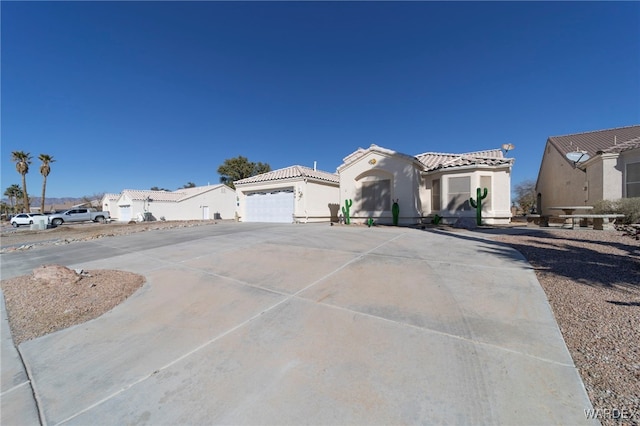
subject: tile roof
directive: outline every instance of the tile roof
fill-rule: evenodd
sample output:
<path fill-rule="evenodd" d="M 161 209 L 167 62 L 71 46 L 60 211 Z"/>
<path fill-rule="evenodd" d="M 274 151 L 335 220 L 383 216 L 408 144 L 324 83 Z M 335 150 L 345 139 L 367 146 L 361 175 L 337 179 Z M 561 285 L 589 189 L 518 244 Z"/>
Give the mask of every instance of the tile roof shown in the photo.
<path fill-rule="evenodd" d="M 425 171 L 430 171 L 440 169 L 480 165 L 494 166 L 507 165 L 513 163 L 514 159 L 504 157 L 503 152 L 498 149 L 458 154 L 429 152 L 417 155 L 417 159 L 425 166 Z"/>
<path fill-rule="evenodd" d="M 377 152 L 389 155 L 399 156 L 422 165 L 425 171 L 429 171 L 439 169 L 461 167 L 476 165 L 483 165 L 494 166 L 511 164 L 514 160 L 511 158 L 505 158 L 502 151 L 499 149 L 486 150 L 466 153 L 461 154 L 447 153 L 427 152 L 413 156 L 401 153 L 372 144 L 370 148 L 366 149 L 360 148 L 348 156 L 343 159 L 343 164 L 338 168 L 340 170 L 349 164 L 357 160 L 369 152 Z"/>
<path fill-rule="evenodd" d="M 211 185 L 188 188 L 184 188 L 174 191 L 137 190 L 125 189 L 122 193 L 127 195 L 132 200 L 142 201 L 149 198 L 153 201 L 160 202 L 179 202 L 197 195 L 222 187 L 227 185 L 220 184 L 216 185 Z M 232 191 L 234 189 L 226 187 Z"/>
<path fill-rule="evenodd" d="M 582 133 L 560 136 L 553 136 L 548 138 L 548 142 L 555 146 L 561 153 L 565 155 L 570 152 L 577 151 L 585 151 L 592 157 L 601 152 L 620 152 L 618 146 L 624 144 L 640 137 L 640 125 L 630 126 Z"/>
<path fill-rule="evenodd" d="M 609 148 L 605 149 L 600 152 L 605 153 L 618 153 L 634 149 L 640 148 L 640 137 L 635 138 L 625 142 L 619 143 Z"/>
<path fill-rule="evenodd" d="M 295 165 L 292 166 L 272 171 L 247 178 L 235 181 L 235 185 L 242 184 L 262 182 L 277 180 L 281 180 L 302 177 L 306 177 L 335 183 L 339 183 L 339 178 L 337 174 L 318 170 L 303 166 Z"/>

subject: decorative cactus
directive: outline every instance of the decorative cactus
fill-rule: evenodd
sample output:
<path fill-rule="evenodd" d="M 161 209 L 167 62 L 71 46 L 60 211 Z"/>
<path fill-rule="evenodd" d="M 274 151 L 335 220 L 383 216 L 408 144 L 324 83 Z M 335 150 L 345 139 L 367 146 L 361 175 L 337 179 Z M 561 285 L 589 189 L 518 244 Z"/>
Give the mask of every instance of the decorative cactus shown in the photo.
<path fill-rule="evenodd" d="M 350 224 L 350 208 L 352 205 L 352 200 L 350 199 L 346 199 L 345 201 L 345 205 L 342 209 L 343 217 L 344 215 L 345 224 Z"/>
<path fill-rule="evenodd" d="M 399 205 L 398 203 L 399 199 L 395 199 L 393 203 L 392 208 L 393 221 L 393 225 L 396 226 L 398 225 L 399 213 Z"/>
<path fill-rule="evenodd" d="M 477 224 L 479 227 L 482 223 L 482 200 L 486 198 L 488 193 L 488 189 L 484 187 L 484 191 L 481 195 L 481 188 L 478 187 L 476 193 L 476 200 L 470 197 L 470 203 L 472 207 L 476 209 L 476 218 Z"/>

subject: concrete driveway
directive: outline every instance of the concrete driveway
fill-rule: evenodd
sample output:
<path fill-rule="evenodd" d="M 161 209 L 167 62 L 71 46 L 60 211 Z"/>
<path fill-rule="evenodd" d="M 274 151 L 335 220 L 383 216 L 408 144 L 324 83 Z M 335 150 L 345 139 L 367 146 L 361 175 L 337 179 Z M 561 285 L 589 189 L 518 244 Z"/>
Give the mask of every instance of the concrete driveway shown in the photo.
<path fill-rule="evenodd" d="M 90 269 L 122 269 L 145 274 L 147 284 L 123 304 L 96 320 L 27 342 L 19 348 L 30 378 L 39 409 L 11 409 L 34 402 L 17 396 L 30 388 L 19 383 L 5 391 L 3 370 L 3 424 L 37 423 L 38 413 L 45 424 L 439 424 L 588 424 L 584 412 L 591 404 L 532 268 L 518 253 L 502 245 L 463 232 L 447 233 L 387 227 L 376 228 L 317 225 L 259 226 L 248 232 L 215 235 L 68 267 Z M 99 243 L 123 251 L 125 238 L 107 238 Z M 233 230 L 244 224 L 224 224 Z"/>

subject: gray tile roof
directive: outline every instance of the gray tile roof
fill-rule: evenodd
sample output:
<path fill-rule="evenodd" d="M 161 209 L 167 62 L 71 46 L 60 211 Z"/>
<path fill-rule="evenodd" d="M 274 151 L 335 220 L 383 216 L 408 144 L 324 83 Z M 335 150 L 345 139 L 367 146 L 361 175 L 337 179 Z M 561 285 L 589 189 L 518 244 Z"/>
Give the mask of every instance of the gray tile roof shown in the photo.
<path fill-rule="evenodd" d="M 237 185 L 287 179 L 302 177 L 302 178 L 306 177 L 334 183 L 339 183 L 339 178 L 337 174 L 313 169 L 308 167 L 298 165 L 294 165 L 247 178 L 235 181 L 234 184 Z"/>
<path fill-rule="evenodd" d="M 578 151 L 585 151 L 592 157 L 596 155 L 600 152 L 620 152 L 617 146 L 624 144 L 640 137 L 640 125 L 635 125 L 624 127 L 560 136 L 553 136 L 548 138 L 548 142 L 557 148 L 561 153 L 565 155 L 569 152 Z"/>

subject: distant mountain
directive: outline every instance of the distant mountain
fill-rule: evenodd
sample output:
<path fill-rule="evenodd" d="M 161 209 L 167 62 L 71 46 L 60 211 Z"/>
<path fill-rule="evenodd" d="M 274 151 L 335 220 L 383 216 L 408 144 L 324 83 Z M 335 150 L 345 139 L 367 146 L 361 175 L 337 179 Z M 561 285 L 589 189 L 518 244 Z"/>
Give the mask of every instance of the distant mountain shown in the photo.
<path fill-rule="evenodd" d="M 46 197 L 45 202 L 46 205 L 55 204 L 55 205 L 62 204 L 81 203 L 85 198 L 69 197 L 56 198 Z M 41 197 L 30 197 L 30 205 L 40 205 Z M 9 204 L 9 199 L 5 196 L 2 201 Z"/>

